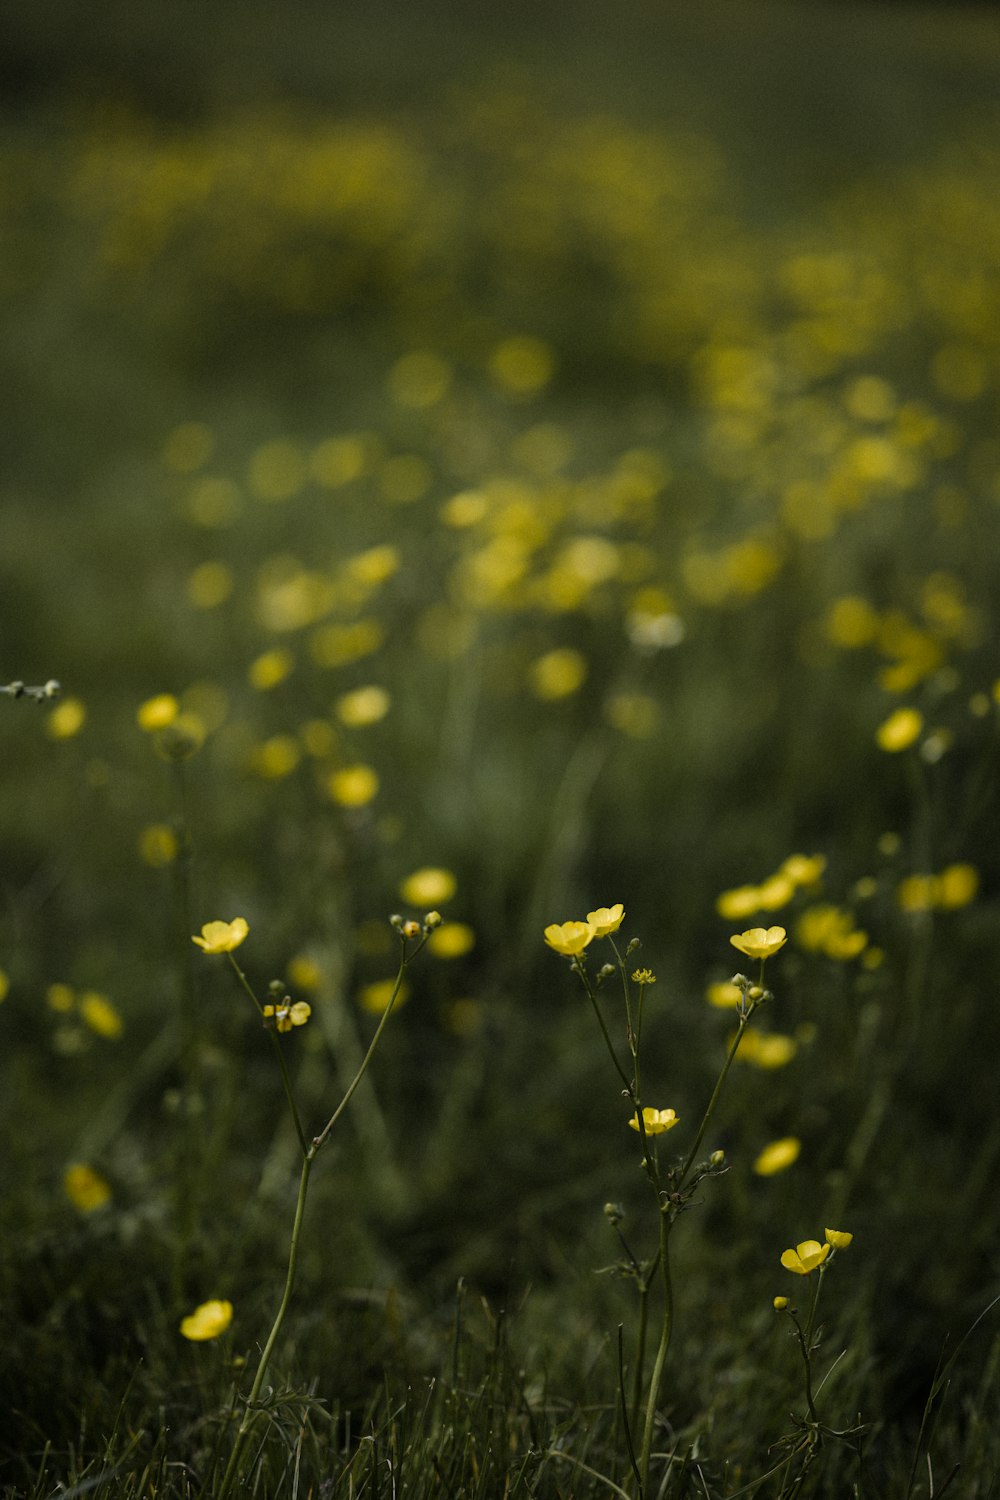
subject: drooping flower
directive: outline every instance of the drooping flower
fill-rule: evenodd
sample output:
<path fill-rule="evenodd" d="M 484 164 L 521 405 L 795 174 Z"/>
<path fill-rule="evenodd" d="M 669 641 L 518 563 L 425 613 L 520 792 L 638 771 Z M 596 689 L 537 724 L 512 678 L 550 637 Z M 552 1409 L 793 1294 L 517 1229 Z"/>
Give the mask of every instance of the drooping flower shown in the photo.
<path fill-rule="evenodd" d="M 730 941 L 733 946 L 751 958 L 765 959 L 779 951 L 785 944 L 787 940 L 786 930 L 779 926 L 773 926 L 767 929 L 761 928 L 752 928 L 738 935 L 731 936 Z"/>
<path fill-rule="evenodd" d="M 279 1032 L 284 1033 L 305 1024 L 311 1014 L 311 1007 L 306 1001 L 299 1001 L 289 1004 L 287 999 L 277 1004 L 269 1003 L 263 1007 L 263 1015 L 266 1020 L 273 1018 L 273 1024 Z"/>
<path fill-rule="evenodd" d="M 828 1243 L 821 1246 L 817 1240 L 807 1240 L 798 1244 L 795 1248 L 786 1249 L 781 1256 L 781 1264 L 788 1270 L 800 1275 L 807 1275 L 824 1263 L 831 1251 L 831 1245 Z"/>
<path fill-rule="evenodd" d="M 573 957 L 582 952 L 594 938 L 594 933 L 588 922 L 570 921 L 560 924 L 551 924 L 544 929 L 544 939 L 546 944 L 562 955 Z"/>
<path fill-rule="evenodd" d="M 233 951 L 242 944 L 249 932 L 249 925 L 244 918 L 238 917 L 229 922 L 218 920 L 209 922 L 203 925 L 200 936 L 193 936 L 191 940 L 206 953 L 214 955 Z"/>
<path fill-rule="evenodd" d="M 588 913 L 587 921 L 595 938 L 602 938 L 618 930 L 624 918 L 625 912 L 622 904 L 618 903 L 609 908 L 604 907 Z"/>
<path fill-rule="evenodd" d="M 233 1312 L 232 1303 L 226 1300 L 213 1299 L 199 1305 L 194 1312 L 183 1318 L 180 1324 L 180 1332 L 186 1339 L 197 1342 L 211 1340 L 222 1334 L 229 1326 L 232 1320 Z"/>
<path fill-rule="evenodd" d="M 656 1135 L 664 1133 L 681 1122 L 672 1108 L 664 1109 L 659 1109 L 647 1106 L 642 1109 L 642 1116 L 645 1135 Z M 628 1123 L 634 1130 L 639 1131 L 639 1121 L 636 1113 Z"/>
<path fill-rule="evenodd" d="M 850 1245 L 853 1239 L 853 1233 L 826 1228 L 824 1231 L 825 1238 L 828 1244 L 834 1249 L 840 1250 L 845 1249 Z"/>

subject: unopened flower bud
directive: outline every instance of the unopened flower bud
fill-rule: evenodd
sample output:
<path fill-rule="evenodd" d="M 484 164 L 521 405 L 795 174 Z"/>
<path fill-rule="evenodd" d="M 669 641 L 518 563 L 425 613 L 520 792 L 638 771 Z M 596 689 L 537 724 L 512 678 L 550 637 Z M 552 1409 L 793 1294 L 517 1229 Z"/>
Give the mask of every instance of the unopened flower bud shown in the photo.
<path fill-rule="evenodd" d="M 389 917 L 390 924 L 397 933 L 402 933 L 404 924 L 404 918 L 399 914 L 394 914 Z"/>
<path fill-rule="evenodd" d="M 426 914 L 424 918 L 423 927 L 425 932 L 430 932 L 441 926 L 443 919 L 441 913 L 435 909 Z"/>
<path fill-rule="evenodd" d="M 610 962 L 602 966 L 597 975 L 598 979 L 605 980 L 611 977 L 615 974 L 615 967 Z"/>
<path fill-rule="evenodd" d="M 709 1162 L 712 1167 L 719 1167 L 725 1162 L 725 1153 L 723 1149 L 718 1149 L 710 1155 Z"/>
<path fill-rule="evenodd" d="M 782 1311 L 788 1308 L 789 1300 L 787 1296 L 776 1296 L 773 1300 L 773 1306 L 775 1310 Z"/>
<path fill-rule="evenodd" d="M 47 701 L 58 697 L 61 692 L 61 685 L 56 679 L 51 679 L 44 684 L 42 691 L 42 695 Z"/>
<path fill-rule="evenodd" d="M 420 924 L 416 921 L 411 919 L 404 922 L 400 930 L 403 937 L 407 940 L 412 940 L 419 936 L 421 931 Z"/>
<path fill-rule="evenodd" d="M 759 985 L 752 985 L 747 992 L 748 999 L 755 1002 L 761 1000 L 764 996 L 765 992 Z"/>
<path fill-rule="evenodd" d="M 604 1215 L 612 1226 L 616 1226 L 625 1218 L 625 1211 L 621 1204 L 609 1201 L 605 1203 L 603 1210 Z"/>
<path fill-rule="evenodd" d="M 269 993 L 274 997 L 282 996 L 285 987 L 282 981 L 278 979 L 274 979 L 269 983 L 268 988 Z"/>
<path fill-rule="evenodd" d="M 628 944 L 626 951 L 626 956 L 630 955 L 641 947 L 641 941 L 638 937 L 633 937 Z"/>

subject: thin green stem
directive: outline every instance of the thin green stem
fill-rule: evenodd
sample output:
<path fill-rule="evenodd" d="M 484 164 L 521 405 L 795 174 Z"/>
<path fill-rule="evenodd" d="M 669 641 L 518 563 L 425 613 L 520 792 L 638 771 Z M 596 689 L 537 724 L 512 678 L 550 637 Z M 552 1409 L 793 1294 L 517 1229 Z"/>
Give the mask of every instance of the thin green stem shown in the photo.
<path fill-rule="evenodd" d="M 284 1090 L 292 1116 L 300 1146 L 304 1156 L 308 1150 L 308 1144 L 281 1047 L 274 1029 L 268 1028 L 271 1044 L 276 1056 Z M 232 967 L 241 985 L 251 1000 L 262 1019 L 266 1022 L 264 1009 L 238 962 L 231 951 L 227 953 Z"/>
<path fill-rule="evenodd" d="M 646 1495 L 654 1424 L 659 1395 L 673 1327 L 673 1294 L 669 1254 L 669 1242 L 672 1220 L 669 1209 L 661 1205 L 660 1212 L 660 1265 L 664 1300 L 663 1317 L 659 1342 L 648 1394 L 640 1461 L 640 1500 Z"/>
<path fill-rule="evenodd" d="M 594 1010 L 611 1059 L 629 1099 L 635 1102 L 633 1083 L 626 1075 L 620 1064 L 604 1019 L 582 962 L 574 959 L 574 965 Z"/>
<path fill-rule="evenodd" d="M 690 1171 L 701 1145 L 706 1130 L 731 1066 L 735 1058 L 743 1036 L 753 1012 L 753 1004 L 746 1013 L 741 1013 L 737 1032 L 730 1046 L 724 1063 L 701 1121 L 694 1141 L 677 1180 L 677 1189 L 680 1190 Z"/>

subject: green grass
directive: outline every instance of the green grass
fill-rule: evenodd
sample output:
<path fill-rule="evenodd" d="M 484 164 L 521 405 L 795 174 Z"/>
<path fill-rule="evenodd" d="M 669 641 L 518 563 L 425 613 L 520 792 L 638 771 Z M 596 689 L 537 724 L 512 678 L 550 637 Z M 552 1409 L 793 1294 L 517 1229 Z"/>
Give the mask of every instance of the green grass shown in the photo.
<path fill-rule="evenodd" d="M 52 52 L 27 14 L 8 25 L 23 91 L 4 132 L 3 553 L 3 681 L 59 679 L 86 718 L 61 738 L 50 706 L 0 697 L 5 773 L 0 950 L 5 1170 L 0 1188 L 0 1494 L 190 1499 L 218 1493 L 237 1418 L 281 1294 L 299 1154 L 271 1050 L 224 960 L 198 954 L 189 937 L 214 918 L 250 921 L 240 960 L 259 996 L 277 976 L 314 1014 L 282 1042 L 308 1135 L 329 1118 L 375 1030 L 361 993 L 393 973 L 402 881 L 425 865 L 455 873 L 445 918 L 472 927 L 475 946 L 451 959 L 422 953 L 368 1075 L 313 1172 L 295 1292 L 269 1373 L 241 1492 L 263 1496 L 593 1496 L 634 1490 L 619 1407 L 618 1325 L 630 1381 L 637 1304 L 604 1203 L 621 1202 L 628 1243 L 651 1256 L 657 1219 L 620 1089 L 586 999 L 541 930 L 618 900 L 657 982 L 645 1001 L 643 1099 L 681 1115 L 660 1158 L 685 1157 L 735 1024 L 703 995 L 733 972 L 730 932 L 780 921 L 792 940 L 767 968 L 775 999 L 753 1026 L 795 1043 L 787 1067 L 736 1062 L 706 1139 L 730 1170 L 703 1183 L 672 1237 L 676 1320 L 653 1446 L 650 1497 L 987 1496 L 996 1492 L 996 1310 L 996 1204 L 997 570 L 1000 524 L 996 51 L 978 13 L 765 6 L 621 14 L 564 27 L 554 6 L 504 41 L 492 22 L 386 16 L 383 35 L 345 13 L 342 49 L 326 58 L 304 7 L 265 51 L 256 11 L 185 27 L 182 9 L 97 30 Z M 781 1251 L 833 1225 L 856 1236 L 823 1283 L 822 1418 L 864 1440 L 825 1438 L 809 1467 L 777 1470 L 804 1406 L 800 1352 L 771 1299 L 811 1290 L 779 1266 Z M 821 886 L 745 919 L 719 915 L 720 893 L 763 881 L 795 852 L 826 857 Z M 204 745 L 178 768 L 136 724 L 139 705 L 170 692 L 206 729 Z M 836 959 L 810 945 L 803 915 L 822 901 L 868 935 L 863 953 Z M 216 1342 L 187 1343 L 179 1319 L 209 1297 L 233 1301 L 233 1326 Z M 111 1200 L 83 1213 L 63 1188 L 73 1161 L 106 1179 Z M 915 744 L 887 754 L 875 730 L 904 705 L 923 716 Z M 333 777 L 359 764 L 377 773 L 377 795 L 345 806 Z M 354 723 L 344 695 L 374 685 L 389 695 L 382 720 Z M 773 1177 L 752 1170 L 765 1144 L 798 1138 L 798 1161 Z M 117 1039 L 95 1031 L 85 994 L 108 996 L 124 1024 Z M 254 686 L 254 664 L 278 650 L 290 670 L 269 689 Z M 149 826 L 168 828 L 180 857 L 149 863 Z M 519 388 L 508 363 L 523 337 L 538 379 Z M 616 1046 L 626 1041 L 613 983 L 599 998 Z M 952 887 L 911 884 L 956 866 Z"/>

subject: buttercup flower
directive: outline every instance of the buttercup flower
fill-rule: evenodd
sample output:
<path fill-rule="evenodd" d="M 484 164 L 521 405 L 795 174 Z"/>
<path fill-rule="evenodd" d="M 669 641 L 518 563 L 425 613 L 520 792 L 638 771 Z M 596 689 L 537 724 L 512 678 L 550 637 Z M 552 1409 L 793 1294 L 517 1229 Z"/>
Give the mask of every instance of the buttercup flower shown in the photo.
<path fill-rule="evenodd" d="M 786 1137 L 771 1142 L 760 1152 L 753 1164 L 753 1170 L 757 1175 L 766 1176 L 775 1175 L 791 1166 L 797 1159 L 801 1150 L 801 1141 L 794 1137 Z"/>
<path fill-rule="evenodd" d="M 825 1239 L 832 1248 L 840 1250 L 845 1249 L 850 1245 L 853 1239 L 853 1233 L 826 1228 L 824 1231 Z"/>
<path fill-rule="evenodd" d="M 673 1109 L 658 1109 L 651 1107 L 644 1107 L 642 1111 L 643 1124 L 646 1135 L 656 1135 L 664 1133 L 680 1123 L 679 1118 Z M 630 1127 L 638 1132 L 639 1128 L 638 1115 L 634 1115 L 629 1122 Z"/>
<path fill-rule="evenodd" d="M 104 1206 L 112 1198 L 112 1190 L 106 1179 L 89 1165 L 82 1163 L 74 1163 L 67 1168 L 63 1178 L 64 1190 L 72 1203 L 82 1213 L 89 1213 Z"/>
<path fill-rule="evenodd" d="M 587 921 L 595 938 L 602 938 L 618 930 L 623 920 L 625 914 L 623 904 L 619 903 L 610 908 L 604 907 L 588 913 Z"/>
<path fill-rule="evenodd" d="M 816 1240 L 807 1240 L 798 1244 L 794 1249 L 786 1249 L 781 1256 L 781 1264 L 788 1270 L 800 1275 L 807 1275 L 822 1264 L 830 1254 L 831 1244 L 820 1245 Z"/>
<path fill-rule="evenodd" d="M 923 718 L 919 711 L 908 707 L 896 709 L 876 730 L 876 742 L 881 749 L 889 753 L 898 753 L 912 745 L 919 736 L 923 728 Z"/>
<path fill-rule="evenodd" d="M 231 1302 L 223 1300 L 210 1300 L 196 1307 L 193 1313 L 183 1318 L 180 1324 L 180 1332 L 189 1341 L 206 1341 L 216 1338 L 228 1328 L 232 1320 L 233 1307 Z"/>
<path fill-rule="evenodd" d="M 773 1306 L 776 1311 L 783 1311 L 789 1306 L 789 1299 L 784 1296 L 776 1296 L 773 1300 Z"/>
<path fill-rule="evenodd" d="M 274 1024 L 277 1030 L 283 1033 L 305 1024 L 311 1014 L 311 1006 L 302 1000 L 289 1005 L 286 1001 L 275 1005 L 270 1003 L 263 1006 L 263 1015 L 265 1019 L 274 1018 Z"/>
<path fill-rule="evenodd" d="M 778 925 L 767 929 L 759 928 L 752 928 L 738 935 L 731 936 L 730 941 L 733 946 L 751 958 L 765 959 L 779 951 L 787 941 L 786 930 Z"/>
<path fill-rule="evenodd" d="M 220 920 L 212 921 L 203 925 L 200 936 L 193 936 L 191 940 L 206 953 L 214 955 L 233 951 L 244 941 L 250 931 L 247 921 L 240 916 L 229 922 Z"/>
<path fill-rule="evenodd" d="M 595 936 L 589 922 L 572 921 L 561 924 L 551 924 L 544 929 L 545 943 L 557 952 L 566 956 L 574 956 L 583 951 Z"/>

